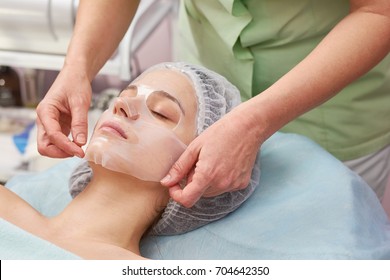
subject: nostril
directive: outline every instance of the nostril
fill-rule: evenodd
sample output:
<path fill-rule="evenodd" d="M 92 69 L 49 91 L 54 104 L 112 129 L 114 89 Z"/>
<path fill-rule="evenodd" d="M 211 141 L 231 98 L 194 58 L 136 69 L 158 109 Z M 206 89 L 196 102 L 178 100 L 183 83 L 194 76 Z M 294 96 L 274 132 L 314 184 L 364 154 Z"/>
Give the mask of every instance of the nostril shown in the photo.
<path fill-rule="evenodd" d="M 129 117 L 128 113 L 126 111 L 123 107 L 119 106 L 115 106 L 117 107 L 114 107 L 113 112 L 115 114 L 123 117 L 127 117 L 125 118 Z"/>
<path fill-rule="evenodd" d="M 128 116 L 126 112 L 123 108 L 120 108 L 120 110 L 121 114 L 125 117 L 129 117 Z"/>

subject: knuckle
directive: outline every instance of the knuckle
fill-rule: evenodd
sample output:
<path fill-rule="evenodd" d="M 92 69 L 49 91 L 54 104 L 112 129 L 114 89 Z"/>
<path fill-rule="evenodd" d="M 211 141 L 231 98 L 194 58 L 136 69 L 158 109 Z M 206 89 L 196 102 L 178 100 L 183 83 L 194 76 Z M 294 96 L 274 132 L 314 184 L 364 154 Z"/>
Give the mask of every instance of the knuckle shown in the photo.
<path fill-rule="evenodd" d="M 40 151 L 40 153 L 45 151 L 47 146 L 47 138 L 45 135 L 41 137 L 37 137 L 37 149 L 39 153 Z"/>
<path fill-rule="evenodd" d="M 173 165 L 171 169 L 174 173 L 181 174 L 184 169 L 184 167 L 181 161 L 179 160 L 177 161 L 173 164 Z"/>
<path fill-rule="evenodd" d="M 187 148 L 186 151 L 188 153 L 189 157 L 193 158 L 197 158 L 199 153 L 199 152 L 194 146 L 192 143 L 192 141 Z"/>
<path fill-rule="evenodd" d="M 87 121 L 83 119 L 78 119 L 77 122 L 73 123 L 72 125 L 73 129 L 79 129 L 83 128 L 87 126 Z"/>
<path fill-rule="evenodd" d="M 246 175 L 242 181 L 241 182 L 239 187 L 244 188 L 245 188 L 249 185 L 251 178 L 251 174 L 246 174 Z"/>
<path fill-rule="evenodd" d="M 218 181 L 218 183 L 216 183 L 215 188 L 221 191 L 226 189 L 231 186 L 232 182 L 230 178 L 228 178 L 224 177 L 224 178 Z"/>
<path fill-rule="evenodd" d="M 249 185 L 245 184 L 239 184 L 237 188 L 237 190 L 242 190 L 247 189 L 245 188 Z"/>
<path fill-rule="evenodd" d="M 243 190 L 247 188 L 249 184 L 250 180 L 250 176 L 245 176 L 245 177 L 237 182 L 236 187 L 237 190 Z"/>
<path fill-rule="evenodd" d="M 181 195 L 175 199 L 176 201 L 185 207 L 188 208 L 192 207 L 195 202 L 194 199 L 191 198 L 193 197 L 188 194 L 187 195 L 183 194 L 185 195 Z"/>
<path fill-rule="evenodd" d="M 36 110 L 37 113 L 41 113 L 46 109 L 44 108 L 46 103 L 45 104 L 45 99 L 44 99 L 37 105 Z"/>
<path fill-rule="evenodd" d="M 39 144 L 38 143 L 37 149 L 39 153 L 39 154 L 44 155 L 46 155 L 46 151 L 45 147 Z"/>
<path fill-rule="evenodd" d="M 211 178 L 213 178 L 213 173 L 211 170 L 211 169 L 204 165 L 197 165 L 194 171 L 194 176 L 192 177 L 196 178 L 196 181 L 200 183 L 202 185 L 207 182 L 210 181 Z"/>
<path fill-rule="evenodd" d="M 46 135 L 48 139 L 52 142 L 54 141 L 52 140 L 56 140 L 58 136 L 58 133 L 55 131 L 46 131 Z"/>

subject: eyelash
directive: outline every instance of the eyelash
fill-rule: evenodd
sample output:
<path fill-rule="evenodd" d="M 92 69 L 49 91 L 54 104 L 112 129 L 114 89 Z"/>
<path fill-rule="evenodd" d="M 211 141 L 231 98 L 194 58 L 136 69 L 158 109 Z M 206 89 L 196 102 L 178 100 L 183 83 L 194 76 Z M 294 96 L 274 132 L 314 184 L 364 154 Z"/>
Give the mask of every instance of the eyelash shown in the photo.
<path fill-rule="evenodd" d="M 158 113 L 160 112 L 152 111 L 153 115 L 157 116 L 157 118 L 165 120 L 169 120 L 165 115 Z"/>

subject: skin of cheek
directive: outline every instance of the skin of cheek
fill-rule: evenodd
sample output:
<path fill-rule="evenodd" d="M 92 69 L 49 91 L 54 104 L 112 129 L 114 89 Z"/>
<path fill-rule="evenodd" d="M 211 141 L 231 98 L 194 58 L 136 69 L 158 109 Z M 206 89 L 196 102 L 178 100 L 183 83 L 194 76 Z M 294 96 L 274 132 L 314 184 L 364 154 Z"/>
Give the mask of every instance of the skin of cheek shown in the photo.
<path fill-rule="evenodd" d="M 154 124 L 138 121 L 131 127 L 138 139 L 137 143 L 131 143 L 115 134 L 103 133 L 98 129 L 93 136 L 86 152 L 86 159 L 101 165 L 110 170 L 132 175 L 142 180 L 159 182 L 166 174 L 174 163 L 186 149 L 186 145 L 180 140 L 174 132 L 166 128 Z"/>

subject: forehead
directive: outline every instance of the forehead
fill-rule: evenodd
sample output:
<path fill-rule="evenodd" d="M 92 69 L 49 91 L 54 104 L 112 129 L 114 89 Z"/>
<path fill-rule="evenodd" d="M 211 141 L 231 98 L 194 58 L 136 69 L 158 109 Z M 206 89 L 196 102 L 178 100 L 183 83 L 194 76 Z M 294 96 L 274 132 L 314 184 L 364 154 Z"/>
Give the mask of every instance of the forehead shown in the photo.
<path fill-rule="evenodd" d="M 163 90 L 172 94 L 178 93 L 178 96 L 183 95 L 186 93 L 191 95 L 194 94 L 194 88 L 192 83 L 186 75 L 176 70 L 168 69 L 157 69 L 150 72 L 142 74 L 140 77 L 135 80 L 132 84 L 137 85 L 145 85 L 159 90 Z"/>

